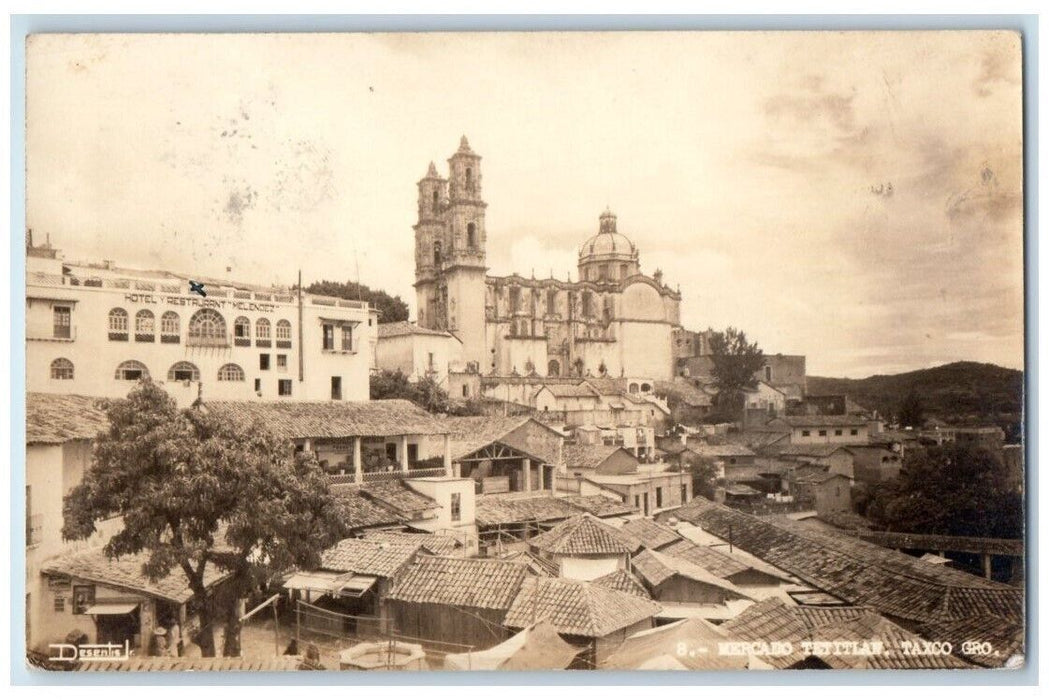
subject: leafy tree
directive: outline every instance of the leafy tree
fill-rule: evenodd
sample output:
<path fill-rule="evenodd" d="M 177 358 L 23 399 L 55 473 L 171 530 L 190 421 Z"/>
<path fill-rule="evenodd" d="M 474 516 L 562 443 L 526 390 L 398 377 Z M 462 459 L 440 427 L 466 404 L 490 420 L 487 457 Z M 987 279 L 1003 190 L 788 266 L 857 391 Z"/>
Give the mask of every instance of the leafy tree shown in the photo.
<path fill-rule="evenodd" d="M 719 479 L 719 471 L 713 463 L 697 455 L 686 455 L 682 461 L 684 469 L 692 474 L 692 492 L 694 497 L 702 496 L 713 501 L 715 492 Z"/>
<path fill-rule="evenodd" d="M 226 624 L 224 655 L 239 655 L 239 601 L 276 574 L 292 567 L 316 568 L 322 551 L 346 535 L 342 506 L 329 493 L 327 480 L 311 452 L 295 452 L 292 445 L 255 426 L 231 424 L 197 409 L 178 410 L 173 399 L 154 383 L 145 380 L 124 399 L 109 402 L 106 410 L 111 427 L 96 440 L 92 463 L 82 482 L 65 499 L 63 538 L 83 540 L 95 532 L 95 522 L 116 513 L 123 517 L 123 527 L 104 547 L 110 557 L 148 552 L 144 573 L 154 582 L 178 570 L 185 576 L 199 610 L 200 633 L 197 641 L 204 656 L 215 656 L 214 625 L 224 617 Z M 225 610 L 219 610 L 220 601 L 208 594 L 206 583 L 209 571 L 227 572 Z"/>
<path fill-rule="evenodd" d="M 1018 538 L 1023 536 L 1023 497 L 1010 485 L 1000 454 L 982 447 L 950 443 L 942 446 L 908 452 L 900 477 L 892 482 L 871 489 L 866 505 L 865 515 L 879 526 L 892 531 L 982 537 Z"/>
<path fill-rule="evenodd" d="M 920 428 L 924 423 L 924 407 L 922 399 L 919 393 L 912 387 L 902 400 L 899 407 L 898 414 L 898 421 L 901 426 L 907 427 Z"/>
<path fill-rule="evenodd" d="M 304 291 L 311 293 L 337 297 L 342 299 L 367 301 L 380 312 L 380 323 L 386 323 L 409 320 L 409 309 L 407 304 L 399 295 L 393 296 L 381 290 L 373 290 L 366 285 L 351 281 L 345 283 L 323 280 L 319 282 L 315 282 L 306 287 Z"/>
<path fill-rule="evenodd" d="M 710 343 L 714 382 L 718 392 L 716 399 L 718 412 L 734 416 L 741 415 L 745 403 L 744 390 L 757 387 L 755 375 L 764 365 L 764 354 L 756 342 L 749 343 L 743 331 L 730 327 L 723 332 L 710 330 Z"/>
<path fill-rule="evenodd" d="M 451 400 L 447 392 L 431 377 L 426 377 L 413 383 L 402 371 L 381 370 L 370 375 L 370 396 L 371 400 L 392 399 L 402 399 L 407 400 L 432 413 L 445 413 L 457 415 L 482 415 L 483 407 L 479 401 L 473 401 L 458 403 Z"/>

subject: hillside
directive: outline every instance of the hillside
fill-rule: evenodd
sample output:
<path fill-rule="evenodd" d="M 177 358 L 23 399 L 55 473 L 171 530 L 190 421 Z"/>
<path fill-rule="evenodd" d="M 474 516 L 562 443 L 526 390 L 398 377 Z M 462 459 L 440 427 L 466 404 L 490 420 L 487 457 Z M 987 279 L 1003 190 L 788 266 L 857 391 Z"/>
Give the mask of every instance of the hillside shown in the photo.
<path fill-rule="evenodd" d="M 933 368 L 892 375 L 876 375 L 860 380 L 817 377 L 808 377 L 808 393 L 813 395 L 828 394 L 844 394 L 866 408 L 877 410 L 889 420 L 897 411 L 902 401 L 911 389 L 915 389 L 923 401 L 926 417 L 934 417 L 947 422 L 963 424 L 994 423 L 1015 428 L 1021 417 L 1024 375 L 1021 371 L 1003 368 L 995 365 L 970 362 L 957 362 Z"/>

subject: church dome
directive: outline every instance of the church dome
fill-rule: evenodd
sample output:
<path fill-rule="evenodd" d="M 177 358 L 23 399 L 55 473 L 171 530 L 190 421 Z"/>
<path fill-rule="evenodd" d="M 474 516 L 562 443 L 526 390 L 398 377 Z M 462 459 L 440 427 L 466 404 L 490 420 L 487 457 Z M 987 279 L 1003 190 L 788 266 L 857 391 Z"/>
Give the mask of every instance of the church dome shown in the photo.
<path fill-rule="evenodd" d="M 579 254 L 581 263 L 599 259 L 630 259 L 635 260 L 637 256 L 637 249 L 627 237 L 616 230 L 616 216 L 608 209 L 600 217 L 599 233 L 586 241 L 580 249 Z"/>

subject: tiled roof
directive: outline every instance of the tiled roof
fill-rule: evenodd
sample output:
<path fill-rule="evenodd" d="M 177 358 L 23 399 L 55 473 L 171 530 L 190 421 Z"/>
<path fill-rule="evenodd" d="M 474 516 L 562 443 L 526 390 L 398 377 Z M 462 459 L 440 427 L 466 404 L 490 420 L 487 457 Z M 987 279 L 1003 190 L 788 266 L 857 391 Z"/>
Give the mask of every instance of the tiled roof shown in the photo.
<path fill-rule="evenodd" d="M 494 559 L 470 559 L 428 556 L 424 555 L 404 573 L 388 595 L 389 599 L 407 602 L 438 604 L 501 610 L 508 610 L 529 570 L 525 564 Z"/>
<path fill-rule="evenodd" d="M 789 605 L 780 599 L 772 597 L 749 607 L 735 618 L 724 623 L 721 628 L 730 638 L 759 642 L 777 641 L 793 643 L 794 649 L 789 656 L 765 657 L 766 661 L 778 669 L 787 668 L 807 658 L 799 643 L 803 641 L 849 640 L 858 642 L 876 640 L 884 644 L 884 653 L 865 656 L 823 655 L 816 657 L 832 668 L 845 669 L 934 669 L 967 668 L 968 664 L 954 656 L 906 654 L 902 643 L 918 644 L 921 638 L 867 608 L 817 608 Z"/>
<path fill-rule="evenodd" d="M 784 457 L 816 457 L 823 458 L 828 457 L 840 450 L 848 450 L 848 446 L 837 444 L 828 444 L 796 445 L 792 444 L 778 447 L 773 450 L 778 455 Z"/>
<path fill-rule="evenodd" d="M 700 456 L 712 458 L 739 457 L 750 457 L 755 455 L 754 451 L 743 445 L 729 443 L 723 444 L 705 444 L 697 442 L 690 442 L 687 447 Z"/>
<path fill-rule="evenodd" d="M 649 518 L 640 518 L 626 522 L 619 530 L 642 542 L 645 547 L 655 550 L 683 539 L 676 531 Z"/>
<path fill-rule="evenodd" d="M 573 506 L 598 517 L 606 517 L 616 515 L 625 515 L 637 512 L 637 508 L 602 494 L 586 495 L 588 496 L 576 495 L 563 496 L 562 499 Z"/>
<path fill-rule="evenodd" d="M 331 571 L 355 573 L 389 578 L 411 561 L 419 551 L 421 546 L 417 544 L 398 544 L 353 538 L 349 538 L 341 541 L 321 554 L 321 568 Z"/>
<path fill-rule="evenodd" d="M 598 398 L 600 395 L 598 391 L 585 381 L 578 384 L 569 384 L 557 383 L 545 384 L 544 387 L 556 397 L 563 398 L 570 398 L 581 397 Z"/>
<path fill-rule="evenodd" d="M 346 525 L 350 530 L 387 525 L 396 525 L 406 522 L 406 518 L 388 508 L 361 495 L 356 487 L 336 486 L 332 485 L 331 491 L 338 499 L 343 508 L 346 519 Z"/>
<path fill-rule="evenodd" d="M 554 436 L 564 438 L 560 432 L 528 416 L 505 417 L 480 416 L 448 417 L 441 422 L 450 435 L 452 459 L 460 459 L 469 455 L 494 442 L 499 442 L 532 457 L 540 459 L 549 464 L 557 464 L 561 461 L 556 449 L 537 443 L 533 444 L 509 434 L 530 422 L 542 430 L 548 431 Z"/>
<path fill-rule="evenodd" d="M 59 444 L 72 440 L 94 439 L 98 433 L 109 428 L 108 418 L 100 405 L 103 399 L 78 395 L 50 394 L 31 392 L 26 394 L 26 444 Z"/>
<path fill-rule="evenodd" d="M 584 555 L 603 554 L 607 555 L 628 554 L 637 550 L 641 546 L 637 540 L 595 517 L 589 514 L 582 514 L 561 523 L 550 530 L 535 537 L 529 541 L 531 545 L 547 553 L 566 555 Z"/>
<path fill-rule="evenodd" d="M 633 594 L 648 599 L 652 599 L 644 585 L 632 574 L 626 570 L 617 568 L 615 571 L 592 580 L 594 584 L 601 585 L 611 589 Z"/>
<path fill-rule="evenodd" d="M 525 564 L 531 573 L 537 576 L 544 576 L 555 577 L 559 576 L 559 568 L 556 563 L 525 550 L 516 550 L 501 555 L 497 558 L 506 561 Z"/>
<path fill-rule="evenodd" d="M 408 532 L 388 530 L 374 530 L 363 533 L 362 538 L 367 541 L 384 542 L 409 545 L 420 546 L 430 553 L 438 555 L 452 555 L 463 550 L 463 544 L 453 536 L 421 532 Z"/>
<path fill-rule="evenodd" d="M 675 396 L 686 405 L 694 407 L 709 407 L 713 405 L 713 399 L 712 395 L 703 390 L 696 387 L 688 380 L 681 378 L 675 378 L 671 381 L 657 380 L 654 384 L 656 394 L 663 396 Z"/>
<path fill-rule="evenodd" d="M 753 598 L 726 579 L 716 576 L 707 570 L 687 560 L 674 557 L 661 552 L 646 549 L 632 559 L 632 566 L 641 578 L 650 586 L 658 586 L 674 576 L 681 576 L 702 583 L 720 588 L 735 595 L 736 599 L 749 600 Z"/>
<path fill-rule="evenodd" d="M 996 616 L 989 615 L 973 619 L 960 619 L 930 623 L 922 626 L 920 631 L 926 639 L 950 642 L 957 654 L 979 665 L 987 667 L 1001 667 L 1006 660 L 1015 654 L 1023 654 L 1025 630 L 1023 621 L 1009 620 Z M 991 643 L 991 653 L 987 654 L 978 646 L 968 649 L 963 648 L 964 642 L 973 640 Z"/>
<path fill-rule="evenodd" d="M 562 634 L 600 638 L 654 616 L 661 610 L 661 605 L 633 594 L 611 589 L 591 582 L 574 581 L 557 578 L 541 578 L 529 577 L 524 581 L 505 618 L 504 625 L 520 629 L 541 620 L 547 620 Z"/>
<path fill-rule="evenodd" d="M 181 604 L 190 600 L 193 595 L 185 575 L 177 565 L 169 575 L 155 582 L 151 582 L 142 569 L 150 558 L 148 554 L 142 553 L 109 559 L 101 548 L 90 548 L 63 554 L 48 560 L 41 567 L 41 573 L 68 576 L 95 583 L 145 594 Z M 209 562 L 205 569 L 204 582 L 208 588 L 230 576 Z"/>
<path fill-rule="evenodd" d="M 475 520 L 479 527 L 490 527 L 505 524 L 532 522 L 548 522 L 567 519 L 580 514 L 580 510 L 574 506 L 566 499 L 545 494 L 541 495 L 484 495 L 476 497 Z"/>
<path fill-rule="evenodd" d="M 206 410 L 242 423 L 262 425 L 280 437 L 287 439 L 316 438 L 343 438 L 359 436 L 395 436 L 409 434 L 437 435 L 449 432 L 441 421 L 409 401 L 401 399 L 343 402 L 338 401 L 312 402 L 209 401 L 204 404 Z"/>
<path fill-rule="evenodd" d="M 369 483 L 361 486 L 360 491 L 363 496 L 409 519 L 414 519 L 416 514 L 438 508 L 437 502 L 431 498 L 409 487 L 401 480 L 392 480 Z"/>
<path fill-rule="evenodd" d="M 453 337 L 448 332 L 423 328 L 415 324 L 404 321 L 398 322 L 382 323 L 378 324 L 377 328 L 378 338 L 383 338 L 410 335 L 418 335 L 448 337 Z"/>
<path fill-rule="evenodd" d="M 867 426 L 867 420 L 861 417 L 841 415 L 812 415 L 810 416 L 780 416 L 769 423 L 775 423 L 781 421 L 792 427 L 846 427 Z"/>
<path fill-rule="evenodd" d="M 726 440 L 732 443 L 745 446 L 756 453 L 764 454 L 768 452 L 778 453 L 777 445 L 789 443 L 790 432 L 765 428 L 760 429 L 749 429 L 743 432 L 727 434 Z"/>
<path fill-rule="evenodd" d="M 715 575 L 724 578 L 729 577 L 751 569 L 747 564 L 715 549 L 683 540 L 670 545 L 663 551 L 675 557 L 688 561 L 709 571 Z"/>
<path fill-rule="evenodd" d="M 849 536 L 818 530 L 783 517 L 757 518 L 703 499 L 697 500 L 672 512 L 674 516 L 700 526 L 706 531 L 722 539 L 731 537 L 735 546 L 851 604 L 868 606 L 882 614 L 919 623 L 959 619 L 977 620 L 985 616 L 996 616 L 1020 622 L 1025 614 L 1022 589 L 997 583 L 963 572 L 926 562 Z"/>
<path fill-rule="evenodd" d="M 596 468 L 617 451 L 624 449 L 620 446 L 600 444 L 594 445 L 564 444 L 564 458 L 567 469 L 580 468 L 591 469 Z"/>

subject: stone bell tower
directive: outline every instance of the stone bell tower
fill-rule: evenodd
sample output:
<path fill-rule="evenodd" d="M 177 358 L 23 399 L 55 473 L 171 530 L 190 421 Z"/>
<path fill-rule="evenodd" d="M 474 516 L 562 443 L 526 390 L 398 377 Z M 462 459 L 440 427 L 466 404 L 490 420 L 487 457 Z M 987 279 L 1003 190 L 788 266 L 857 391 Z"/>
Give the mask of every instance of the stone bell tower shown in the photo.
<path fill-rule="evenodd" d="M 464 359 L 483 364 L 485 356 L 485 293 L 486 257 L 485 203 L 482 198 L 480 156 L 472 151 L 464 135 L 457 150 L 448 160 L 450 177 L 442 180 L 432 162 L 425 177 L 419 181 L 418 222 L 415 226 L 416 248 L 416 283 L 419 323 L 422 327 L 452 331 L 464 344 Z"/>

